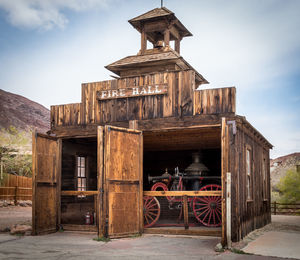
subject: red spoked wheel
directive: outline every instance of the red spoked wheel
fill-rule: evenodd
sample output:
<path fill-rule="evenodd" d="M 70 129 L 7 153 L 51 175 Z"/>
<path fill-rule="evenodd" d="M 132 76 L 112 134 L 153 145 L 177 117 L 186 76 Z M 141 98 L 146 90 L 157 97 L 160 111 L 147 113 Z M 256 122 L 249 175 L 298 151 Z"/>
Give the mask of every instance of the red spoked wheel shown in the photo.
<path fill-rule="evenodd" d="M 217 227 L 221 225 L 222 214 L 221 211 L 221 197 L 219 196 L 207 196 L 203 197 L 195 197 L 193 200 L 193 211 L 196 218 L 196 219 L 204 225 L 210 227 Z M 221 186 L 219 185 L 214 184 L 210 184 L 201 188 L 200 191 L 216 191 L 221 190 Z"/>
<path fill-rule="evenodd" d="M 166 184 L 162 182 L 157 182 L 151 187 L 151 191 L 169 191 L 169 190 Z M 176 197 L 172 197 L 168 196 L 166 197 L 168 201 L 173 201 L 175 198 Z"/>
<path fill-rule="evenodd" d="M 144 196 L 143 212 L 144 216 L 144 227 L 147 228 L 148 228 L 152 226 L 156 223 L 160 216 L 160 204 L 156 197 L 154 197 Z"/>

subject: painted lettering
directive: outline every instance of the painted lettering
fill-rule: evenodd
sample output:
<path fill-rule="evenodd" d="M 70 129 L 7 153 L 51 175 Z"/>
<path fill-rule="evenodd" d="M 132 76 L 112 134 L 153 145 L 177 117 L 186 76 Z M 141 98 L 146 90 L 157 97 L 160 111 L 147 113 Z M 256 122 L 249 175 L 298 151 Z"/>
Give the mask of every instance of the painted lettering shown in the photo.
<path fill-rule="evenodd" d="M 152 90 L 152 86 L 148 86 L 148 94 L 153 94 L 155 92 Z"/>
<path fill-rule="evenodd" d="M 112 97 L 118 97 L 118 90 L 112 90 Z"/>
<path fill-rule="evenodd" d="M 119 89 L 119 94 L 121 97 L 125 96 L 125 92 L 124 94 L 125 90 L 126 89 Z"/>
<path fill-rule="evenodd" d="M 135 97 L 153 95 L 158 95 L 167 94 L 168 92 L 167 85 L 165 84 L 156 84 L 152 85 L 147 85 L 136 87 L 131 87 L 119 89 L 113 89 L 101 90 L 96 92 L 96 98 L 99 100 L 104 100 L 118 98 L 124 98 Z"/>
<path fill-rule="evenodd" d="M 139 95 L 139 88 L 132 88 L 132 95 Z"/>
<path fill-rule="evenodd" d="M 155 93 L 161 93 L 163 91 L 159 89 L 159 85 L 155 85 Z"/>
<path fill-rule="evenodd" d="M 146 95 L 147 93 L 147 91 L 145 87 L 143 87 L 140 93 L 140 95 Z"/>

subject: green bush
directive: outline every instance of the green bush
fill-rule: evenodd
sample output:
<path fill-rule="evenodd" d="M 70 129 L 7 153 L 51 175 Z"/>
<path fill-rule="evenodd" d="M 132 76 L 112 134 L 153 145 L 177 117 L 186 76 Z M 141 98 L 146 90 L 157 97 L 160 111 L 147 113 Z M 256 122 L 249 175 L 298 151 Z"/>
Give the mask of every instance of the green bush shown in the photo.
<path fill-rule="evenodd" d="M 3 165 L 3 171 L 7 173 L 13 173 L 17 175 L 31 177 L 32 175 L 32 163 L 31 148 L 31 144 L 30 133 L 23 131 L 18 131 L 15 127 L 11 126 L 7 129 L 0 129 L 0 161 Z"/>
<path fill-rule="evenodd" d="M 282 203 L 300 203 L 300 173 L 295 170 L 288 170 L 285 176 L 281 178 L 279 183 L 277 186 L 279 190 L 280 196 L 279 202 Z"/>

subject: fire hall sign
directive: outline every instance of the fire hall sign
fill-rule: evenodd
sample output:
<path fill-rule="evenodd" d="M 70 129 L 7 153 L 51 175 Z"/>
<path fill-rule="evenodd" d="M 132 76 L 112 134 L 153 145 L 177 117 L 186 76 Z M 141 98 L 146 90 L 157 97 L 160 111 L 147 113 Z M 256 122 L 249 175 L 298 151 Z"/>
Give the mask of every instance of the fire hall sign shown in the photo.
<path fill-rule="evenodd" d="M 160 95 L 167 94 L 168 92 L 167 84 L 154 84 L 152 85 L 140 86 L 125 88 L 115 89 L 111 89 L 98 91 L 96 92 L 96 96 L 97 100 L 104 100 L 120 98 L 137 97 L 153 95 Z"/>

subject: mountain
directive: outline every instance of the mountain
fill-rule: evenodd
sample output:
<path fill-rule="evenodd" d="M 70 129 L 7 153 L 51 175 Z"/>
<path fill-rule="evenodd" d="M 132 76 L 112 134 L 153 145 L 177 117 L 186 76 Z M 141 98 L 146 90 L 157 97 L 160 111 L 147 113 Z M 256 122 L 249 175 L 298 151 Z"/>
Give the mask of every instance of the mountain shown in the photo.
<path fill-rule="evenodd" d="M 283 176 L 285 176 L 287 170 L 292 169 L 296 170 L 297 165 L 300 165 L 300 153 L 293 153 L 288 155 L 287 155 L 273 159 L 270 161 L 271 179 L 271 187 L 275 187 Z"/>
<path fill-rule="evenodd" d="M 19 130 L 25 131 L 29 131 L 35 128 L 40 132 L 44 133 L 49 130 L 50 126 L 50 112 L 48 109 L 41 105 L 22 96 L 11 93 L 0 89 L 0 128 L 8 128 L 11 126 L 13 126 Z"/>

